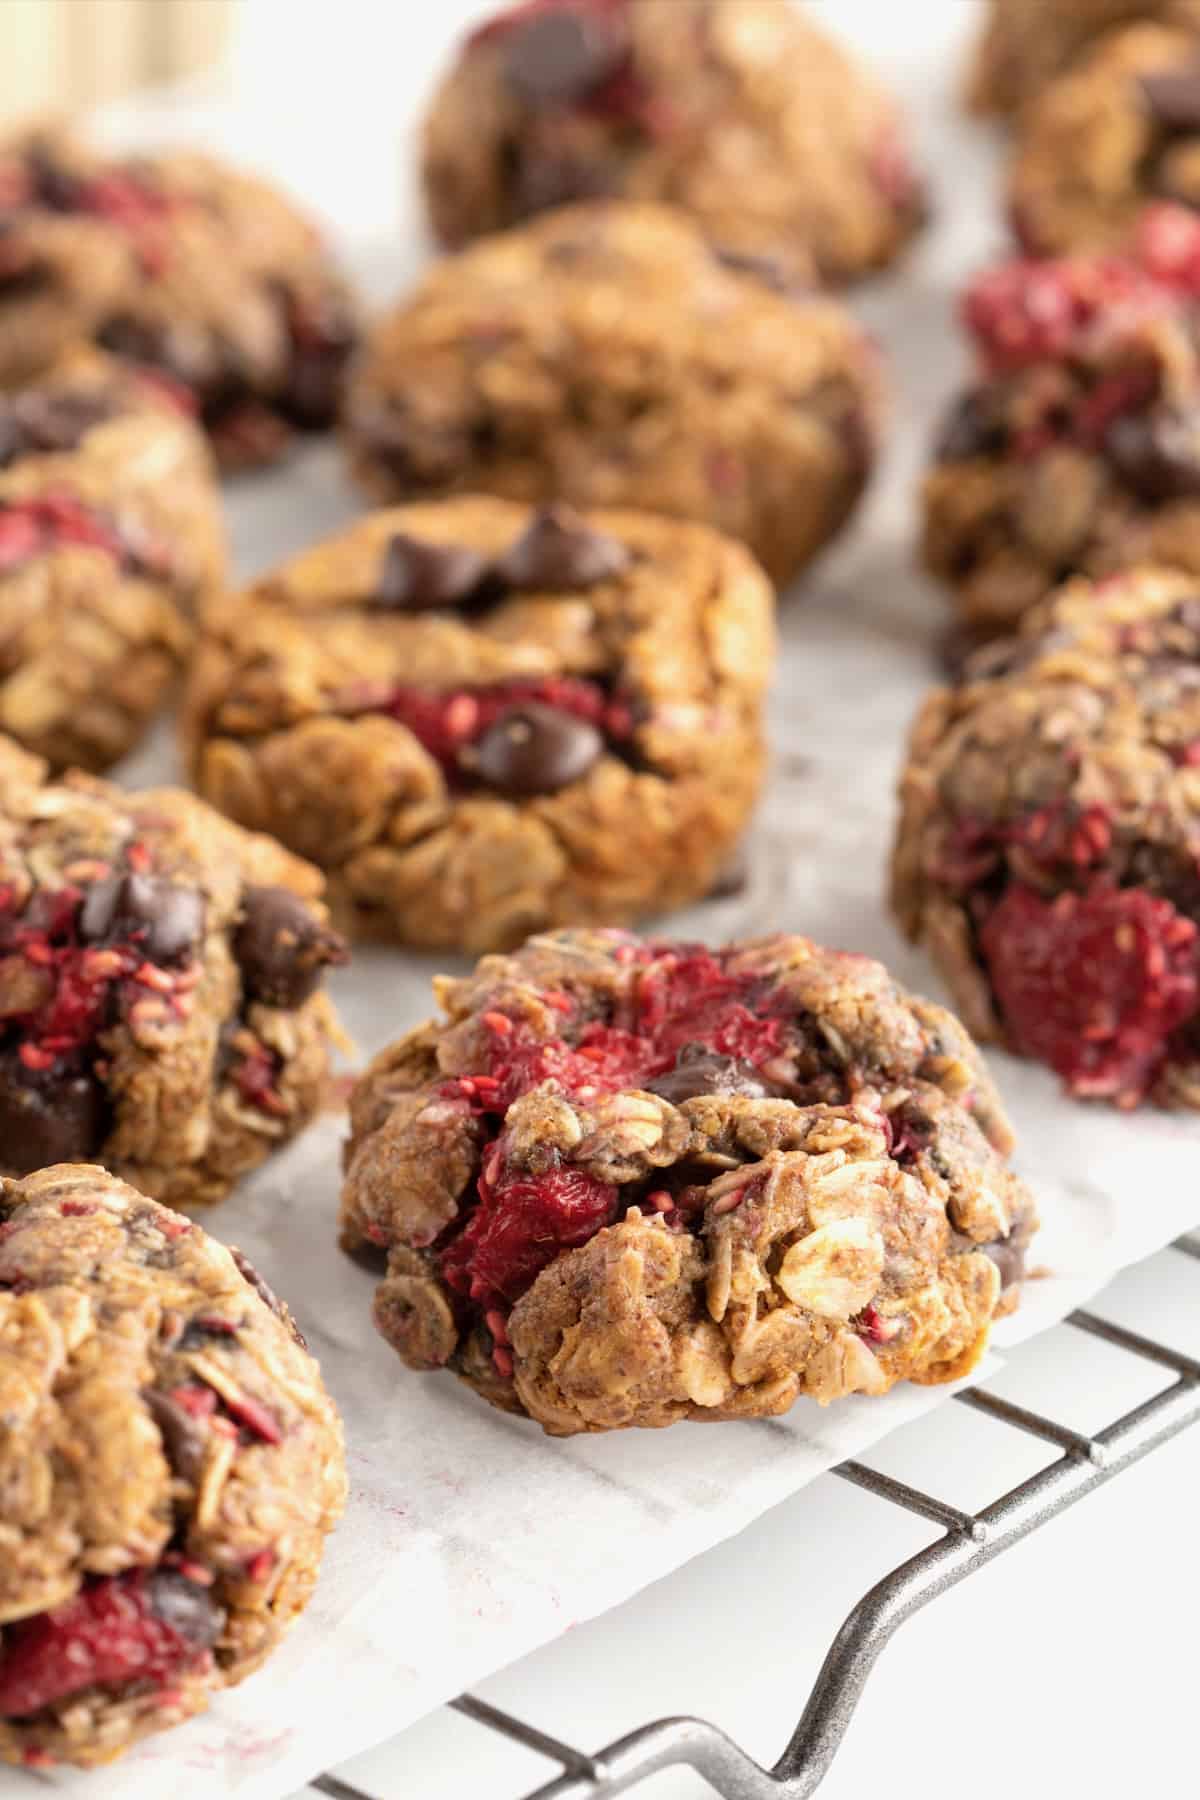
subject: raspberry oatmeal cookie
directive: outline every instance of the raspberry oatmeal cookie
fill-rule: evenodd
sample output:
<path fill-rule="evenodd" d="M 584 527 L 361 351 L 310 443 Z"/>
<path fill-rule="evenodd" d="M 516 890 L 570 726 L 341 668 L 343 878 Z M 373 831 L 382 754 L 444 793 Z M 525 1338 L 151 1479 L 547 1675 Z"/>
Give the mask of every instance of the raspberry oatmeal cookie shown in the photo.
<path fill-rule="evenodd" d="M 967 637 L 980 640 L 1012 629 L 1023 613 L 1072 573 L 1102 576 L 1143 561 L 1164 561 L 1200 572 L 1200 362 L 1197 303 L 1200 292 L 1200 218 L 1170 205 L 1145 215 L 1130 256 L 1015 262 L 984 273 L 967 292 L 964 315 L 976 347 L 977 374 L 946 417 L 924 492 L 924 555 L 929 569 L 948 585 Z"/>
<path fill-rule="evenodd" d="M 526 1413 L 554 1434 L 781 1414 L 803 1395 L 825 1402 L 850 1393 L 881 1394 L 902 1378 L 933 1384 L 966 1374 L 982 1354 L 994 1313 L 1015 1305 L 1036 1209 L 1006 1161 L 1010 1130 L 976 1049 L 952 1015 L 899 989 L 878 963 L 783 936 L 714 951 L 608 931 L 566 931 L 534 938 L 512 957 L 486 957 L 469 978 L 434 983 L 443 1013 L 379 1055 L 355 1089 L 342 1211 L 343 1247 L 387 1262 L 374 1304 L 377 1324 L 411 1369 L 450 1368 L 495 1406 Z"/>
<path fill-rule="evenodd" d="M 1147 205 L 1168 200 L 1192 209 L 1200 208 L 1200 35 L 1143 24 L 1105 39 L 1077 68 L 1049 89 L 1027 115 L 1011 173 L 1010 198 L 1014 228 L 1029 253 L 1040 255 L 1122 248 Z"/>
<path fill-rule="evenodd" d="M 916 722 L 902 784 L 902 812 L 893 868 L 895 909 L 908 934 L 930 951 L 971 1031 L 1052 1066 L 1071 1093 L 1131 1107 L 1144 1100 L 1200 1110 L 1200 604 L 1195 576 L 1141 569 L 1099 584 L 1077 579 L 1028 620 L 1021 636 L 978 653 L 960 686 L 932 694 Z"/>
<path fill-rule="evenodd" d="M 771 588 L 744 550 L 704 527 L 632 513 L 573 514 L 563 507 L 538 512 L 491 498 L 463 499 L 376 513 L 210 609 L 192 677 L 187 714 L 192 761 L 200 791 L 243 824 L 271 833 L 328 868 L 338 908 L 357 932 L 474 951 L 504 947 L 546 924 L 618 920 L 691 902 L 710 890 L 743 830 L 757 795 L 763 766 L 762 701 L 773 649 Z"/>
<path fill-rule="evenodd" d="M 319 986 L 325 965 L 345 959 L 342 943 L 324 923 L 320 875 L 267 839 L 243 833 L 192 796 L 169 788 L 128 794 L 82 774 L 51 784 L 43 765 L 0 737 L 0 1171 L 19 1175 L 56 1161 L 95 1159 L 159 1198 L 190 1204 L 214 1201 L 309 1121 L 321 1101 L 336 1020 Z"/>
<path fill-rule="evenodd" d="M 352 302 L 313 225 L 270 185 L 199 154 L 179 152 L 113 161 L 58 133 L 35 132 L 8 142 L 0 152 L 0 376 L 12 381 L 35 372 L 56 352 L 83 335 L 167 377 L 209 430 L 224 464 L 243 465 L 273 461 L 294 429 L 328 428 L 336 416 L 344 368 L 356 335 Z"/>
<path fill-rule="evenodd" d="M 779 583 L 791 578 L 843 524 L 866 483 L 878 432 L 881 389 L 877 351 L 838 303 L 807 291 L 777 290 L 753 259 L 713 252 L 689 221 L 662 208 L 600 203 L 563 211 L 446 259 L 376 327 L 350 385 L 346 421 L 354 469 L 372 495 L 386 502 L 474 489 L 524 501 L 563 499 L 581 506 L 636 506 L 667 515 L 700 519 L 747 542 Z"/>
<path fill-rule="evenodd" d="M 108 767 L 134 746 L 164 699 L 190 640 L 189 618 L 202 598 L 221 584 L 225 569 L 224 531 L 209 452 L 201 435 L 159 381 L 86 348 L 68 355 L 29 386 L 0 392 L 0 729 L 58 766 Z"/>
<path fill-rule="evenodd" d="M 442 240 L 453 247 L 565 203 L 605 196 L 668 204 L 690 213 L 714 244 L 792 262 L 814 260 L 822 276 L 836 281 L 860 276 L 893 260 L 925 219 L 924 191 L 909 155 L 906 129 L 894 100 L 805 15 L 776 0 L 531 0 L 495 15 L 472 33 L 434 100 L 425 125 L 424 178 L 433 223 Z"/>
<path fill-rule="evenodd" d="M 1125 24 L 1143 20 L 1189 27 L 1200 33 L 1200 0 L 989 0 L 987 21 L 974 63 L 969 95 L 972 106 L 981 113 L 1014 113 L 1039 94 L 1103 34 Z"/>
<path fill-rule="evenodd" d="M 0 1178 L 0 1713 L 0 1760 L 40 1770 L 59 1762 L 90 1766 L 118 1757 L 138 1740 L 202 1712 L 213 1692 L 239 1683 L 265 1660 L 310 1598 L 326 1537 L 343 1509 L 345 1480 L 340 1422 L 289 1312 L 241 1256 L 96 1166 L 62 1164 L 17 1181 Z"/>

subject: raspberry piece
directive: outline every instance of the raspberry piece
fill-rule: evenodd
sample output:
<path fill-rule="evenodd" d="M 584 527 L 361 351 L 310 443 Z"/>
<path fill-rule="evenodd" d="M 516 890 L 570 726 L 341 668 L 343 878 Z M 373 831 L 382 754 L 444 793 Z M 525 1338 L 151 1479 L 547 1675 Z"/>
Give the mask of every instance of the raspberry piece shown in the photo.
<path fill-rule="evenodd" d="M 65 544 L 80 545 L 102 550 L 123 565 L 130 566 L 137 560 L 115 527 L 67 493 L 56 493 L 25 501 L 6 503 L 0 510 L 0 573 Z"/>
<path fill-rule="evenodd" d="M 1172 303 L 1164 288 L 1132 262 L 1111 257 L 1052 261 L 1014 260 L 985 272 L 968 287 L 964 303 L 964 321 L 993 370 L 1015 370 L 1037 362 L 1085 353 L 1099 334 L 1107 343 L 1119 337 L 1126 327 L 1152 313 L 1170 310 Z"/>
<path fill-rule="evenodd" d="M 161 1686 L 199 1658 L 218 1636 L 224 1616 L 204 1588 L 173 1572 L 136 1570 L 123 1575 L 87 1583 L 73 1599 L 51 1611 L 5 1626 L 0 1651 L 0 1719 L 30 1716 L 87 1687 L 140 1682 Z"/>
<path fill-rule="evenodd" d="M 538 1176 L 505 1177 L 493 1188 L 481 1177 L 481 1201 L 464 1230 L 442 1253 L 442 1270 L 448 1285 L 484 1307 L 505 1313 L 561 1251 L 584 1244 L 616 1217 L 618 1189 L 576 1169 L 562 1169 Z"/>
<path fill-rule="evenodd" d="M 1192 209 L 1172 202 L 1160 202 L 1142 209 L 1133 240 L 1133 252 L 1138 262 L 1155 280 L 1190 295 L 1200 294 L 1200 219 Z"/>
<path fill-rule="evenodd" d="M 1167 901 L 1141 889 L 1096 888 L 1087 894 L 1063 893 L 1048 901 L 1027 886 L 1011 885 L 983 925 L 979 938 L 996 996 L 1016 1049 L 1050 1065 L 1074 1094 L 1112 1098 L 1133 1106 L 1152 1084 L 1167 1055 L 1169 1037 L 1200 1008 L 1200 930 Z"/>

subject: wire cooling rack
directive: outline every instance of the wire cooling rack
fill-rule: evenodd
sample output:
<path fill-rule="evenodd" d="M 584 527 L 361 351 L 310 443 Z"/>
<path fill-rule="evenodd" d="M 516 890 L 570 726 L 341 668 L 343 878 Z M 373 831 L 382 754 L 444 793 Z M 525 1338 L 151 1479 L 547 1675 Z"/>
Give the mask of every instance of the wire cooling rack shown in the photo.
<path fill-rule="evenodd" d="M 1039 1471 L 978 1512 L 966 1513 L 927 1493 L 856 1462 L 846 1462 L 830 1472 L 899 1508 L 945 1527 L 944 1535 L 884 1576 L 850 1611 L 831 1646 L 791 1739 L 774 1768 L 766 1770 L 715 1725 L 697 1717 L 660 1718 L 589 1756 L 469 1694 L 450 1703 L 461 1714 L 557 1764 L 560 1773 L 524 1796 L 524 1800 L 610 1800 L 669 1767 L 690 1766 L 725 1800 L 805 1800 L 817 1790 L 833 1761 L 877 1659 L 899 1625 L 940 1595 L 1200 1420 L 1200 1361 L 1086 1311 L 1075 1311 L 1065 1323 L 1165 1372 L 1172 1378 L 1158 1393 L 1089 1436 L 980 1388 L 957 1393 L 953 1400 L 1003 1427 L 1042 1440 L 1060 1453 Z M 398 1796 L 374 1795 L 330 1773 L 316 1778 L 310 1786 L 333 1800 L 399 1800 Z M 1200 1231 L 1176 1240 L 1173 1249 L 1200 1262 Z"/>

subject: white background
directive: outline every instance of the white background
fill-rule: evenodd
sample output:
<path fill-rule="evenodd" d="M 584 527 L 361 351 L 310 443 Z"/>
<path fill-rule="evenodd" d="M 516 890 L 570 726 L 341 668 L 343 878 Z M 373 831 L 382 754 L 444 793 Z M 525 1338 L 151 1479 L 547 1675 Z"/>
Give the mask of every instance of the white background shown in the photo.
<path fill-rule="evenodd" d="M 1200 1432 L 1177 1443 L 908 1623 L 876 1672 L 823 1796 L 830 1800 L 995 1800 L 1086 1793 L 1094 1800 L 1125 1800 L 1131 1792 L 1197 1793 L 1192 1724 L 1197 1586 L 1193 1519 L 1200 1482 Z M 664 1713 L 696 1712 L 713 1718 L 767 1763 L 782 1750 L 836 1625 L 866 1586 L 935 1533 L 828 1476 L 730 1543 L 478 1689 L 480 1694 L 587 1750 Z M 407 125 L 462 22 L 482 9 L 463 0 L 243 0 L 222 137 L 275 167 L 349 238 L 387 237 L 396 218 L 412 217 Z M 341 1772 L 380 1800 L 506 1800 L 551 1777 L 551 1767 L 444 1712 Z M 869 1460 L 964 1507 L 982 1505 L 1048 1459 L 1036 1446 L 951 1406 L 893 1438 Z M 947 98 L 977 9 L 971 0 L 831 0 L 816 7 L 830 27 L 860 44 L 900 87 L 928 88 L 935 67 Z M 1062 1327 L 1013 1356 L 999 1389 L 1083 1428 L 1095 1428 L 1163 1383 Z M 1101 1310 L 1200 1353 L 1200 1267 L 1168 1252 L 1124 1277 Z M 980 142 L 977 186 L 948 164 L 936 116 L 917 116 L 937 189 L 955 186 L 957 206 L 970 202 L 980 255 L 997 236 L 987 151 Z M 694 1776 L 674 1772 L 646 1785 L 647 1800 L 695 1800 L 708 1791 Z M 918 258 L 921 277 L 936 280 L 942 247 L 936 234 Z M 397 1617 L 395 1631 L 419 1646 L 421 1619 Z"/>

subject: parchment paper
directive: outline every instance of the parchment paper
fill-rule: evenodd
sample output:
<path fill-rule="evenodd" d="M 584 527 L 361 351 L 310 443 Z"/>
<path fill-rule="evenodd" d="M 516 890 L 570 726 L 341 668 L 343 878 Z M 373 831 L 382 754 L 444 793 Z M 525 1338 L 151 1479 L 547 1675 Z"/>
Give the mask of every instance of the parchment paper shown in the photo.
<path fill-rule="evenodd" d="M 389 1735 L 466 1687 L 737 1531 L 825 1469 L 945 1400 L 946 1390 L 898 1390 L 885 1399 L 799 1407 L 785 1420 L 552 1442 L 532 1426 L 491 1411 L 449 1378 L 406 1375 L 369 1324 L 370 1277 L 337 1255 L 333 1241 L 340 1121 L 329 1118 L 202 1222 L 222 1239 L 241 1245 L 290 1301 L 346 1416 L 353 1486 L 350 1510 L 330 1546 L 315 1603 L 270 1666 L 189 1726 L 148 1742 L 111 1770 L 89 1775 L 0 1773 L 0 1796 L 30 1794 L 35 1779 L 102 1800 L 277 1800 L 323 1769 Z M 749 886 L 741 897 L 699 908 L 676 922 L 682 932 L 714 938 L 784 928 L 882 956 L 914 986 L 936 988 L 925 961 L 901 943 L 880 902 L 904 730 L 935 670 L 931 645 L 943 616 L 937 598 L 912 569 L 913 487 L 932 423 L 960 374 L 951 317 L 953 287 L 997 237 L 990 197 L 994 160 L 986 143 L 954 120 L 945 99 L 947 71 L 929 69 L 916 90 L 929 161 L 938 176 L 941 221 L 905 274 L 854 300 L 885 344 L 898 387 L 895 431 L 877 490 L 843 543 L 782 607 L 783 645 L 773 706 L 776 764 L 771 793 L 753 837 Z M 1132 1118 L 1064 1101 L 1048 1073 L 997 1056 L 997 1073 L 1020 1134 L 1019 1164 L 1040 1194 L 1047 1225 L 1033 1257 L 1051 1272 L 1028 1287 L 1021 1312 L 995 1334 L 999 1349 L 1051 1324 L 1118 1270 L 1197 1222 L 1200 1125 L 1149 1113 Z M 306 451 L 283 472 L 233 487 L 230 504 L 240 567 L 249 574 L 353 514 L 355 503 L 330 447 Z M 364 1055 L 425 1015 L 432 961 L 413 954 L 369 952 L 332 984 Z M 352 257 L 377 295 L 397 290 L 419 254 L 415 234 L 384 248 L 359 246 Z M 167 730 L 121 772 L 130 784 L 176 772 Z"/>

